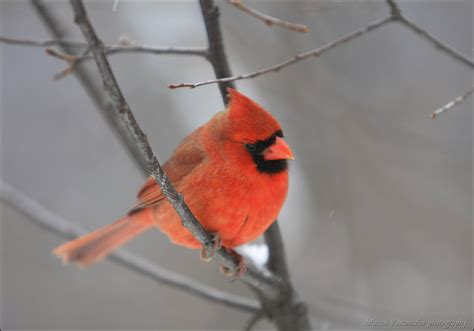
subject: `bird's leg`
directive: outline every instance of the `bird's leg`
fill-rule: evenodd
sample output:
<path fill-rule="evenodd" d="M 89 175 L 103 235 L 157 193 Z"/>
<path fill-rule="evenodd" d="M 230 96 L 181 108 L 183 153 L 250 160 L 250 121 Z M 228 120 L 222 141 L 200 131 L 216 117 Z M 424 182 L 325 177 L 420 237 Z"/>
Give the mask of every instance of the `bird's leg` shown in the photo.
<path fill-rule="evenodd" d="M 208 262 L 212 260 L 212 258 L 217 250 L 219 250 L 222 246 L 222 244 L 219 233 L 212 233 L 213 238 L 209 244 L 203 246 L 200 253 L 200 257 L 202 261 Z"/>
<path fill-rule="evenodd" d="M 237 268 L 234 269 L 228 268 L 224 266 L 220 266 L 220 269 L 223 274 L 227 277 L 234 277 L 239 278 L 243 276 L 246 273 L 247 269 L 247 264 L 242 256 L 233 250 L 231 249 L 227 249 L 228 252 L 232 255 L 238 260 L 238 264 Z"/>

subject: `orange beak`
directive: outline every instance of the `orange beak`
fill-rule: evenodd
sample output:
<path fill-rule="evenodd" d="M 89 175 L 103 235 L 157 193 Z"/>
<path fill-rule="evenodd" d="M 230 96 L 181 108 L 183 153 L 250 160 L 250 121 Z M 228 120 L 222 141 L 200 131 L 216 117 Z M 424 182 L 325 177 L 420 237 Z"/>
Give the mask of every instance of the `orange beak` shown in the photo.
<path fill-rule="evenodd" d="M 278 137 L 276 137 L 276 139 L 274 143 L 270 146 L 263 152 L 263 156 L 264 160 L 294 160 L 294 157 L 292 152 L 287 144 L 282 138 Z"/>

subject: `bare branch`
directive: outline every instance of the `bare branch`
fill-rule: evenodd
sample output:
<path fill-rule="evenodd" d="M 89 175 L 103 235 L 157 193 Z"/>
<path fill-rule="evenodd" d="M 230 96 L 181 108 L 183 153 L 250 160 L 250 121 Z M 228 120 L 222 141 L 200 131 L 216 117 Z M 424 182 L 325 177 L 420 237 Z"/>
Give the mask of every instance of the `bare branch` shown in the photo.
<path fill-rule="evenodd" d="M 391 12 L 391 16 L 397 19 L 400 17 L 401 17 L 401 11 L 397 3 L 393 0 L 386 0 L 388 5 L 390 8 Z"/>
<path fill-rule="evenodd" d="M 85 57 L 90 51 L 89 47 L 83 51 L 80 56 L 76 56 L 62 53 L 56 51 L 50 48 L 46 48 L 45 50 L 47 54 L 60 59 L 68 63 L 67 67 L 61 71 L 54 75 L 55 80 L 61 79 L 74 72 L 74 70 L 79 62 L 81 58 Z"/>
<path fill-rule="evenodd" d="M 224 78 L 213 79 L 196 83 L 181 83 L 168 85 L 169 89 L 184 88 L 182 87 L 194 88 L 205 85 L 217 83 L 221 84 L 226 83 L 230 83 L 239 80 L 249 79 L 272 72 L 277 72 L 283 68 L 310 57 L 314 56 L 318 57 L 327 51 L 331 49 L 354 39 L 386 24 L 391 21 L 397 21 L 406 26 L 429 41 L 438 49 L 471 68 L 474 68 L 474 61 L 445 44 L 410 20 L 403 16 L 398 6 L 394 0 L 387 0 L 387 4 L 390 6 L 391 12 L 390 17 L 375 21 L 360 29 L 352 32 L 341 38 L 335 40 L 319 48 L 303 53 L 298 54 L 286 61 L 263 69 L 245 74 L 234 76 L 228 76 Z"/>
<path fill-rule="evenodd" d="M 119 117 L 137 145 L 140 152 L 147 165 L 148 173 L 154 178 L 165 196 L 175 209 L 182 220 L 184 226 L 189 229 L 200 243 L 207 246 L 212 244 L 213 236 L 205 230 L 193 214 L 185 202 L 181 194 L 178 193 L 167 176 L 164 172 L 149 143 L 147 137 L 141 129 L 134 116 L 119 87 L 106 56 L 104 45 L 95 32 L 88 17 L 83 4 L 81 0 L 71 0 L 75 16 L 75 20 L 89 44 L 103 81 L 104 87 L 110 98 L 111 98 Z M 263 290 L 269 295 L 278 295 L 279 290 L 276 282 L 252 268 L 248 268 L 247 272 L 240 279 L 244 282 L 256 288 Z M 218 262 L 229 269 L 236 270 L 239 264 L 235 257 L 227 252 L 225 249 L 221 249 L 216 252 L 216 257 Z"/>
<path fill-rule="evenodd" d="M 75 41 L 59 39 L 37 40 L 31 40 L 14 38 L 0 37 L 0 42 L 7 44 L 23 46 L 44 47 L 59 46 L 63 46 L 73 48 L 82 49 L 87 47 L 87 43 Z"/>
<path fill-rule="evenodd" d="M 73 55 L 62 53 L 60 53 L 50 48 L 46 48 L 45 50 L 46 54 L 50 55 L 51 56 L 62 60 L 69 63 L 73 63 L 77 61 L 78 59 L 78 57 Z"/>
<path fill-rule="evenodd" d="M 109 256 L 110 260 L 123 266 L 152 280 L 213 302 L 244 311 L 254 313 L 253 318 L 246 323 L 247 327 L 257 316 L 262 319 L 260 306 L 257 301 L 231 294 L 209 286 L 182 274 L 164 268 L 125 249 L 120 249 Z M 52 212 L 42 205 L 6 182 L 1 181 L 0 199 L 26 215 L 29 221 L 42 227 L 67 239 L 77 238 L 89 231 Z M 355 304 L 349 304 L 332 299 L 318 300 L 316 313 L 326 315 L 333 319 L 354 322 L 364 322 L 367 318 L 366 307 L 360 307 Z M 354 314 L 365 314 L 358 318 L 353 317 Z M 341 309 L 345 310 L 338 314 L 336 313 Z"/>
<path fill-rule="evenodd" d="M 284 271 L 282 275 L 275 275 L 279 283 L 280 288 L 276 296 L 269 296 L 267 292 L 262 291 L 258 288 L 253 288 L 256 295 L 258 296 L 263 307 L 263 313 L 273 319 L 279 330 L 310 330 L 311 326 L 308 315 L 307 309 L 304 303 L 300 302 L 294 289 L 289 279 L 284 252 L 284 246 L 274 247 L 282 243 L 278 223 L 275 221 L 265 235 L 265 239 L 271 241 L 267 243 L 273 263 L 282 263 L 274 270 L 279 272 Z M 212 64 L 217 78 L 226 77 L 226 73 L 231 74 L 223 44 L 218 17 L 219 14 L 218 7 L 214 5 L 213 0 L 200 0 L 201 9 L 206 27 L 207 35 L 209 42 L 209 59 Z M 226 88 L 234 86 L 233 82 L 225 82 L 218 85 L 225 105 L 227 101 Z M 278 234 L 277 238 L 274 234 Z"/>
<path fill-rule="evenodd" d="M 302 53 L 296 55 L 290 59 L 275 65 L 250 73 L 218 79 L 214 79 L 196 83 L 186 83 L 172 84 L 168 86 L 171 89 L 186 87 L 191 88 L 217 83 L 227 83 L 239 80 L 248 79 L 263 75 L 272 72 L 276 72 L 288 66 L 313 56 L 318 57 L 335 47 L 348 42 L 371 31 L 381 27 L 393 20 L 392 16 L 383 19 L 375 21 L 367 25 L 360 29 L 354 31 L 319 48 Z"/>
<path fill-rule="evenodd" d="M 270 27 L 274 25 L 282 27 L 293 31 L 300 32 L 304 33 L 309 32 L 309 28 L 305 25 L 286 21 L 268 15 L 251 8 L 244 4 L 239 0 L 227 0 L 228 3 L 242 11 L 260 20 Z"/>
<path fill-rule="evenodd" d="M 289 273 L 286 260 L 284 244 L 282 238 L 280 230 L 278 225 L 278 221 L 275 221 L 265 233 L 265 241 L 269 248 L 269 256 L 267 264 L 269 270 L 276 275 L 282 278 L 288 282 L 289 280 Z"/>
<path fill-rule="evenodd" d="M 200 0 L 200 7 L 206 30 L 209 48 L 208 49 L 208 59 L 210 62 L 217 78 L 222 78 L 232 76 L 232 73 L 228 62 L 223 43 L 222 33 L 219 22 L 219 14 L 220 16 L 219 8 L 215 5 L 213 0 Z M 223 82 L 219 82 L 219 88 L 224 104 L 227 104 L 227 87 L 235 88 L 235 84 L 230 81 Z"/>
<path fill-rule="evenodd" d="M 113 133 L 123 145 L 131 160 L 146 176 L 146 171 L 143 171 L 146 167 L 145 161 L 119 118 L 113 109 L 113 106 L 104 93 L 102 87 L 97 81 L 93 75 L 87 68 L 79 66 L 74 70 L 75 76 L 91 100 L 98 110 Z M 40 0 L 31 0 L 31 4 L 33 8 L 44 23 L 50 34 L 56 40 L 64 40 L 63 31 L 68 30 L 63 27 L 61 23 L 46 7 Z M 64 53 L 72 53 L 74 49 L 73 44 L 58 44 Z M 82 43 L 82 48 L 88 48 L 87 43 Z"/>
<path fill-rule="evenodd" d="M 89 48 L 85 50 L 78 56 L 58 52 L 50 48 L 46 48 L 45 50 L 47 54 L 60 59 L 69 63 L 65 70 L 62 71 L 55 75 L 55 79 L 59 79 L 64 77 L 68 74 L 72 73 L 76 66 L 83 61 L 95 59 L 92 55 L 88 55 L 90 50 Z M 107 48 L 105 52 L 108 56 L 115 54 L 122 54 L 127 52 L 134 53 L 138 52 L 143 49 L 142 46 L 128 46 L 127 49 L 121 47 L 115 48 Z M 185 49 L 169 48 L 166 49 L 156 49 L 157 53 L 158 52 L 164 51 L 160 54 L 177 54 L 182 51 L 185 53 L 179 53 L 186 55 L 196 55 L 199 53 L 194 53 L 188 48 Z M 196 49 L 195 51 L 203 54 L 207 54 L 207 49 L 202 49 L 200 50 Z M 152 49 L 148 48 L 146 49 L 147 53 Z M 167 52 L 171 50 L 173 52 Z"/>
<path fill-rule="evenodd" d="M 121 264 L 129 269 L 155 281 L 189 293 L 210 301 L 230 307 L 249 312 L 257 313 L 259 310 L 259 304 L 254 300 L 249 299 L 233 295 L 209 286 L 191 278 L 156 265 L 142 257 L 135 254 L 124 249 L 122 249 L 111 254 L 110 258 L 117 263 Z M 45 228 L 66 238 L 74 238 L 87 233 L 87 231 L 65 219 L 51 212 L 34 200 L 2 181 L 1 199 L 10 204 L 23 213 L 35 223 L 40 225 Z"/>
<path fill-rule="evenodd" d="M 143 174 L 147 176 L 147 164 L 145 159 L 125 127 L 122 123 L 119 113 L 115 111 L 113 104 L 106 100 L 106 97 L 103 92 L 102 86 L 97 85 L 95 80 L 85 67 L 78 67 L 74 73 L 89 96 L 99 111 L 104 117 L 109 126 L 126 148 L 130 155 L 132 160 L 136 161 L 136 164 Z M 42 19 L 53 37 L 59 39 L 63 37 L 62 32 L 66 30 L 56 18 L 51 14 L 40 0 L 32 0 L 31 2 L 34 8 Z M 276 295 L 278 286 L 274 284 L 269 279 L 257 274 L 253 276 L 254 282 L 249 281 L 250 287 L 254 289 L 266 290 L 267 295 L 271 296 Z M 248 267 L 248 277 L 252 277 L 253 269 Z M 62 47 L 66 53 L 72 50 L 66 46 Z"/>
<path fill-rule="evenodd" d="M 133 53 L 145 53 L 159 55 L 186 55 L 207 57 L 207 49 L 203 47 L 156 46 L 146 45 L 132 45 L 110 44 L 104 44 L 106 55 Z M 52 39 L 40 41 L 11 38 L 0 37 L 0 42 L 13 45 L 39 47 L 47 47 L 56 46 L 67 47 L 71 49 L 86 49 L 89 44 L 83 42 L 59 39 Z M 93 59 L 92 55 L 85 57 L 79 57 L 80 61 L 87 59 Z"/>
<path fill-rule="evenodd" d="M 415 23 L 403 16 L 401 16 L 398 21 L 409 28 L 413 31 L 421 36 L 428 41 L 433 44 L 435 48 L 449 55 L 454 59 L 466 65 L 473 70 L 474 67 L 474 62 L 472 59 L 457 51 L 453 48 L 445 44 L 436 37 L 432 35 L 428 32 L 420 27 Z"/>
<path fill-rule="evenodd" d="M 454 59 L 466 65 L 473 70 L 474 66 L 474 62 L 473 59 L 457 51 L 453 48 L 447 45 L 418 25 L 404 16 L 395 0 L 386 0 L 391 10 L 391 15 L 393 19 L 399 22 L 403 25 L 407 27 L 414 32 L 418 34 L 432 44 L 437 49 L 444 52 L 450 56 Z"/>
<path fill-rule="evenodd" d="M 121 46 L 119 45 L 107 45 L 105 51 L 107 55 L 119 54 L 128 53 L 146 53 L 158 55 L 192 55 L 204 57 L 207 57 L 207 49 L 202 47 L 188 47 L 170 46 L 166 46 L 158 47 L 160 46 L 140 45 Z"/>
<path fill-rule="evenodd" d="M 431 118 L 435 118 L 440 114 L 453 108 L 457 105 L 461 103 L 471 96 L 474 92 L 474 91 L 473 87 L 471 89 L 464 93 L 463 95 L 459 96 L 442 107 L 431 113 Z"/>

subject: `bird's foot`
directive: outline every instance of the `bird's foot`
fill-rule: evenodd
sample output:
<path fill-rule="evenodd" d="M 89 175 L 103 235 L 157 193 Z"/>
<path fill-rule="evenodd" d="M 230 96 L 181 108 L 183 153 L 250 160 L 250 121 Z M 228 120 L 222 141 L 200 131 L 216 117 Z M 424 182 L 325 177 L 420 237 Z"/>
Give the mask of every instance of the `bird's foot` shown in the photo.
<path fill-rule="evenodd" d="M 222 244 L 220 236 L 218 233 L 212 233 L 213 237 L 211 241 L 208 245 L 204 245 L 201 250 L 200 255 L 201 260 L 208 262 L 212 260 L 212 258 L 217 250 L 219 250 L 222 246 Z"/>
<path fill-rule="evenodd" d="M 231 255 L 235 256 L 238 261 L 238 265 L 236 268 L 232 269 L 225 266 L 220 266 L 220 269 L 224 276 L 228 277 L 232 277 L 239 278 L 245 275 L 245 274 L 247 270 L 247 264 L 242 256 L 236 252 L 232 250 L 228 250 L 228 251 Z"/>

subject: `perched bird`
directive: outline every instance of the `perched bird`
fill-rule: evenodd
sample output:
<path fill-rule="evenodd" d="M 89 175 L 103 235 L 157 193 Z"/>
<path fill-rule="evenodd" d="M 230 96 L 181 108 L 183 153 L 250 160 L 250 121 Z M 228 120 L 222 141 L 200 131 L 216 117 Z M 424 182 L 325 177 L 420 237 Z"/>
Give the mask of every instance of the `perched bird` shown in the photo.
<path fill-rule="evenodd" d="M 228 89 L 230 101 L 226 110 L 218 113 L 205 124 L 193 132 L 183 140 L 163 167 L 175 187 L 184 197 L 185 201 L 204 228 L 216 235 L 216 246 L 221 245 L 229 249 L 256 239 L 268 228 L 277 217 L 286 198 L 288 187 L 288 177 L 287 160 L 294 159 L 292 152 L 284 140 L 282 131 L 277 121 L 268 112 L 255 102 L 233 89 Z M 194 249 L 202 249 L 202 245 L 182 223 L 177 213 L 164 196 L 153 178 L 149 178 L 138 194 L 138 202 L 124 217 L 113 223 L 84 236 L 66 243 L 56 248 L 53 253 L 67 262 L 75 262 L 83 267 L 99 261 L 115 249 L 147 230 L 156 227 L 166 234 L 173 243 Z"/>

